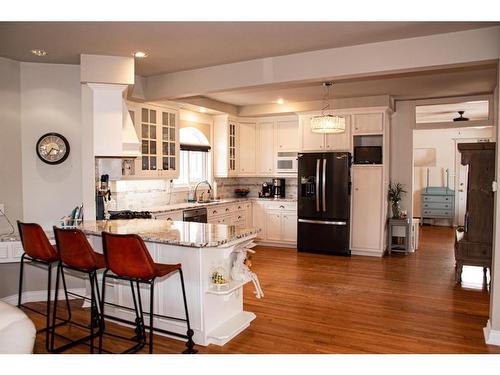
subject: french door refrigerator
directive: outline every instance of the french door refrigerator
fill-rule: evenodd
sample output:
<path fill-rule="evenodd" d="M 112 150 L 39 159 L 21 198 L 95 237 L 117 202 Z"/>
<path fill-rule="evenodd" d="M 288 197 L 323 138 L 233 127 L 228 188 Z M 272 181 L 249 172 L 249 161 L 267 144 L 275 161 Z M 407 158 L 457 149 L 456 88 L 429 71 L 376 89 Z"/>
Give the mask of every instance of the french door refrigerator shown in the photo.
<path fill-rule="evenodd" d="M 297 237 L 298 251 L 307 252 L 318 252 L 339 255 L 350 255 L 349 239 L 350 235 L 350 222 L 351 177 L 350 173 L 351 165 L 351 154 L 347 152 L 332 152 L 328 153 L 302 153 L 298 155 L 298 224 Z"/>

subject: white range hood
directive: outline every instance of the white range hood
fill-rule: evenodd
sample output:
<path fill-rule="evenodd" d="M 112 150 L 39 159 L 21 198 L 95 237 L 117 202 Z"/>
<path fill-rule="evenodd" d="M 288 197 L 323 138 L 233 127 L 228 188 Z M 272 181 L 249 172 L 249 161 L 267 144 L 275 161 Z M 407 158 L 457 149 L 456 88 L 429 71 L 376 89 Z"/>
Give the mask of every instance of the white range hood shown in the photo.
<path fill-rule="evenodd" d="M 88 84 L 92 91 L 92 113 L 94 148 L 94 157 L 123 158 L 134 158 L 140 156 L 140 142 L 135 129 L 127 107 L 123 99 L 123 93 L 128 85 L 106 84 Z"/>

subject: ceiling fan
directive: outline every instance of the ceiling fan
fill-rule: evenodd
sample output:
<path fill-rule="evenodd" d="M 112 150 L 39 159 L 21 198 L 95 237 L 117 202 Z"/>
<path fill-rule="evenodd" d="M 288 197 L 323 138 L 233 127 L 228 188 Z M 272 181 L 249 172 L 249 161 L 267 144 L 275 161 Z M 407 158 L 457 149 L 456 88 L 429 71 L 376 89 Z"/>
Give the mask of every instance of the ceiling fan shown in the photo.
<path fill-rule="evenodd" d="M 453 121 L 469 121 L 469 118 L 463 117 L 463 115 L 465 111 L 458 111 L 459 117 L 454 118 Z"/>

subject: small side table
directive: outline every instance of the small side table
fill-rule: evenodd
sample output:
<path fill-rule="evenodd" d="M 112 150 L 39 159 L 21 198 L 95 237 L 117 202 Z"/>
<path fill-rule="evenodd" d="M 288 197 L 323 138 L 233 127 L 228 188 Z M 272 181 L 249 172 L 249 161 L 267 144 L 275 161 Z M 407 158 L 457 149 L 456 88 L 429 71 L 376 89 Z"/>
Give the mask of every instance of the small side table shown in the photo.
<path fill-rule="evenodd" d="M 391 255 L 392 251 L 403 252 L 407 255 L 411 250 L 411 227 L 412 223 L 409 218 L 403 219 L 396 219 L 392 218 L 388 220 L 388 253 Z M 404 236 L 394 236 L 394 227 L 404 227 Z M 394 238 L 401 239 L 403 240 L 401 241 L 394 242 Z"/>

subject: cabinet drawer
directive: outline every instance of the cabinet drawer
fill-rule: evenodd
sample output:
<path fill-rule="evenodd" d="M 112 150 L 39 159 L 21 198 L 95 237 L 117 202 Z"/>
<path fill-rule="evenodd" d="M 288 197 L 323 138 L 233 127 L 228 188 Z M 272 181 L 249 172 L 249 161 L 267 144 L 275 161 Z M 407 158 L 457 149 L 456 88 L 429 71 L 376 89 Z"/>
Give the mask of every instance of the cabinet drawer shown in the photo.
<path fill-rule="evenodd" d="M 469 244 L 467 247 L 467 253 L 468 257 L 477 258 L 490 258 L 492 254 L 492 251 L 491 246 L 485 245 L 479 245 Z"/>
<path fill-rule="evenodd" d="M 211 207 L 207 207 L 207 215 L 209 218 L 214 216 L 225 215 L 229 214 L 234 211 L 234 209 L 232 205 L 218 205 Z"/>
<path fill-rule="evenodd" d="M 243 202 L 245 203 L 238 203 L 233 206 L 233 209 L 235 212 L 240 211 L 250 209 L 251 205 L 251 203 L 247 202 Z"/>
<path fill-rule="evenodd" d="M 422 195 L 422 198 L 423 202 L 430 202 L 441 203 L 452 202 L 454 201 L 454 197 L 453 196 L 433 195 Z"/>
<path fill-rule="evenodd" d="M 296 202 L 282 202 L 276 201 L 278 202 L 267 202 L 266 207 L 266 209 L 275 210 L 296 210 L 297 206 Z"/>
<path fill-rule="evenodd" d="M 428 202 L 423 204 L 424 209 L 434 209 L 447 210 L 451 210 L 453 207 L 452 203 L 442 203 Z"/>
<path fill-rule="evenodd" d="M 450 210 L 430 209 L 424 209 L 423 212 L 423 216 L 426 217 L 452 217 L 452 211 Z"/>

